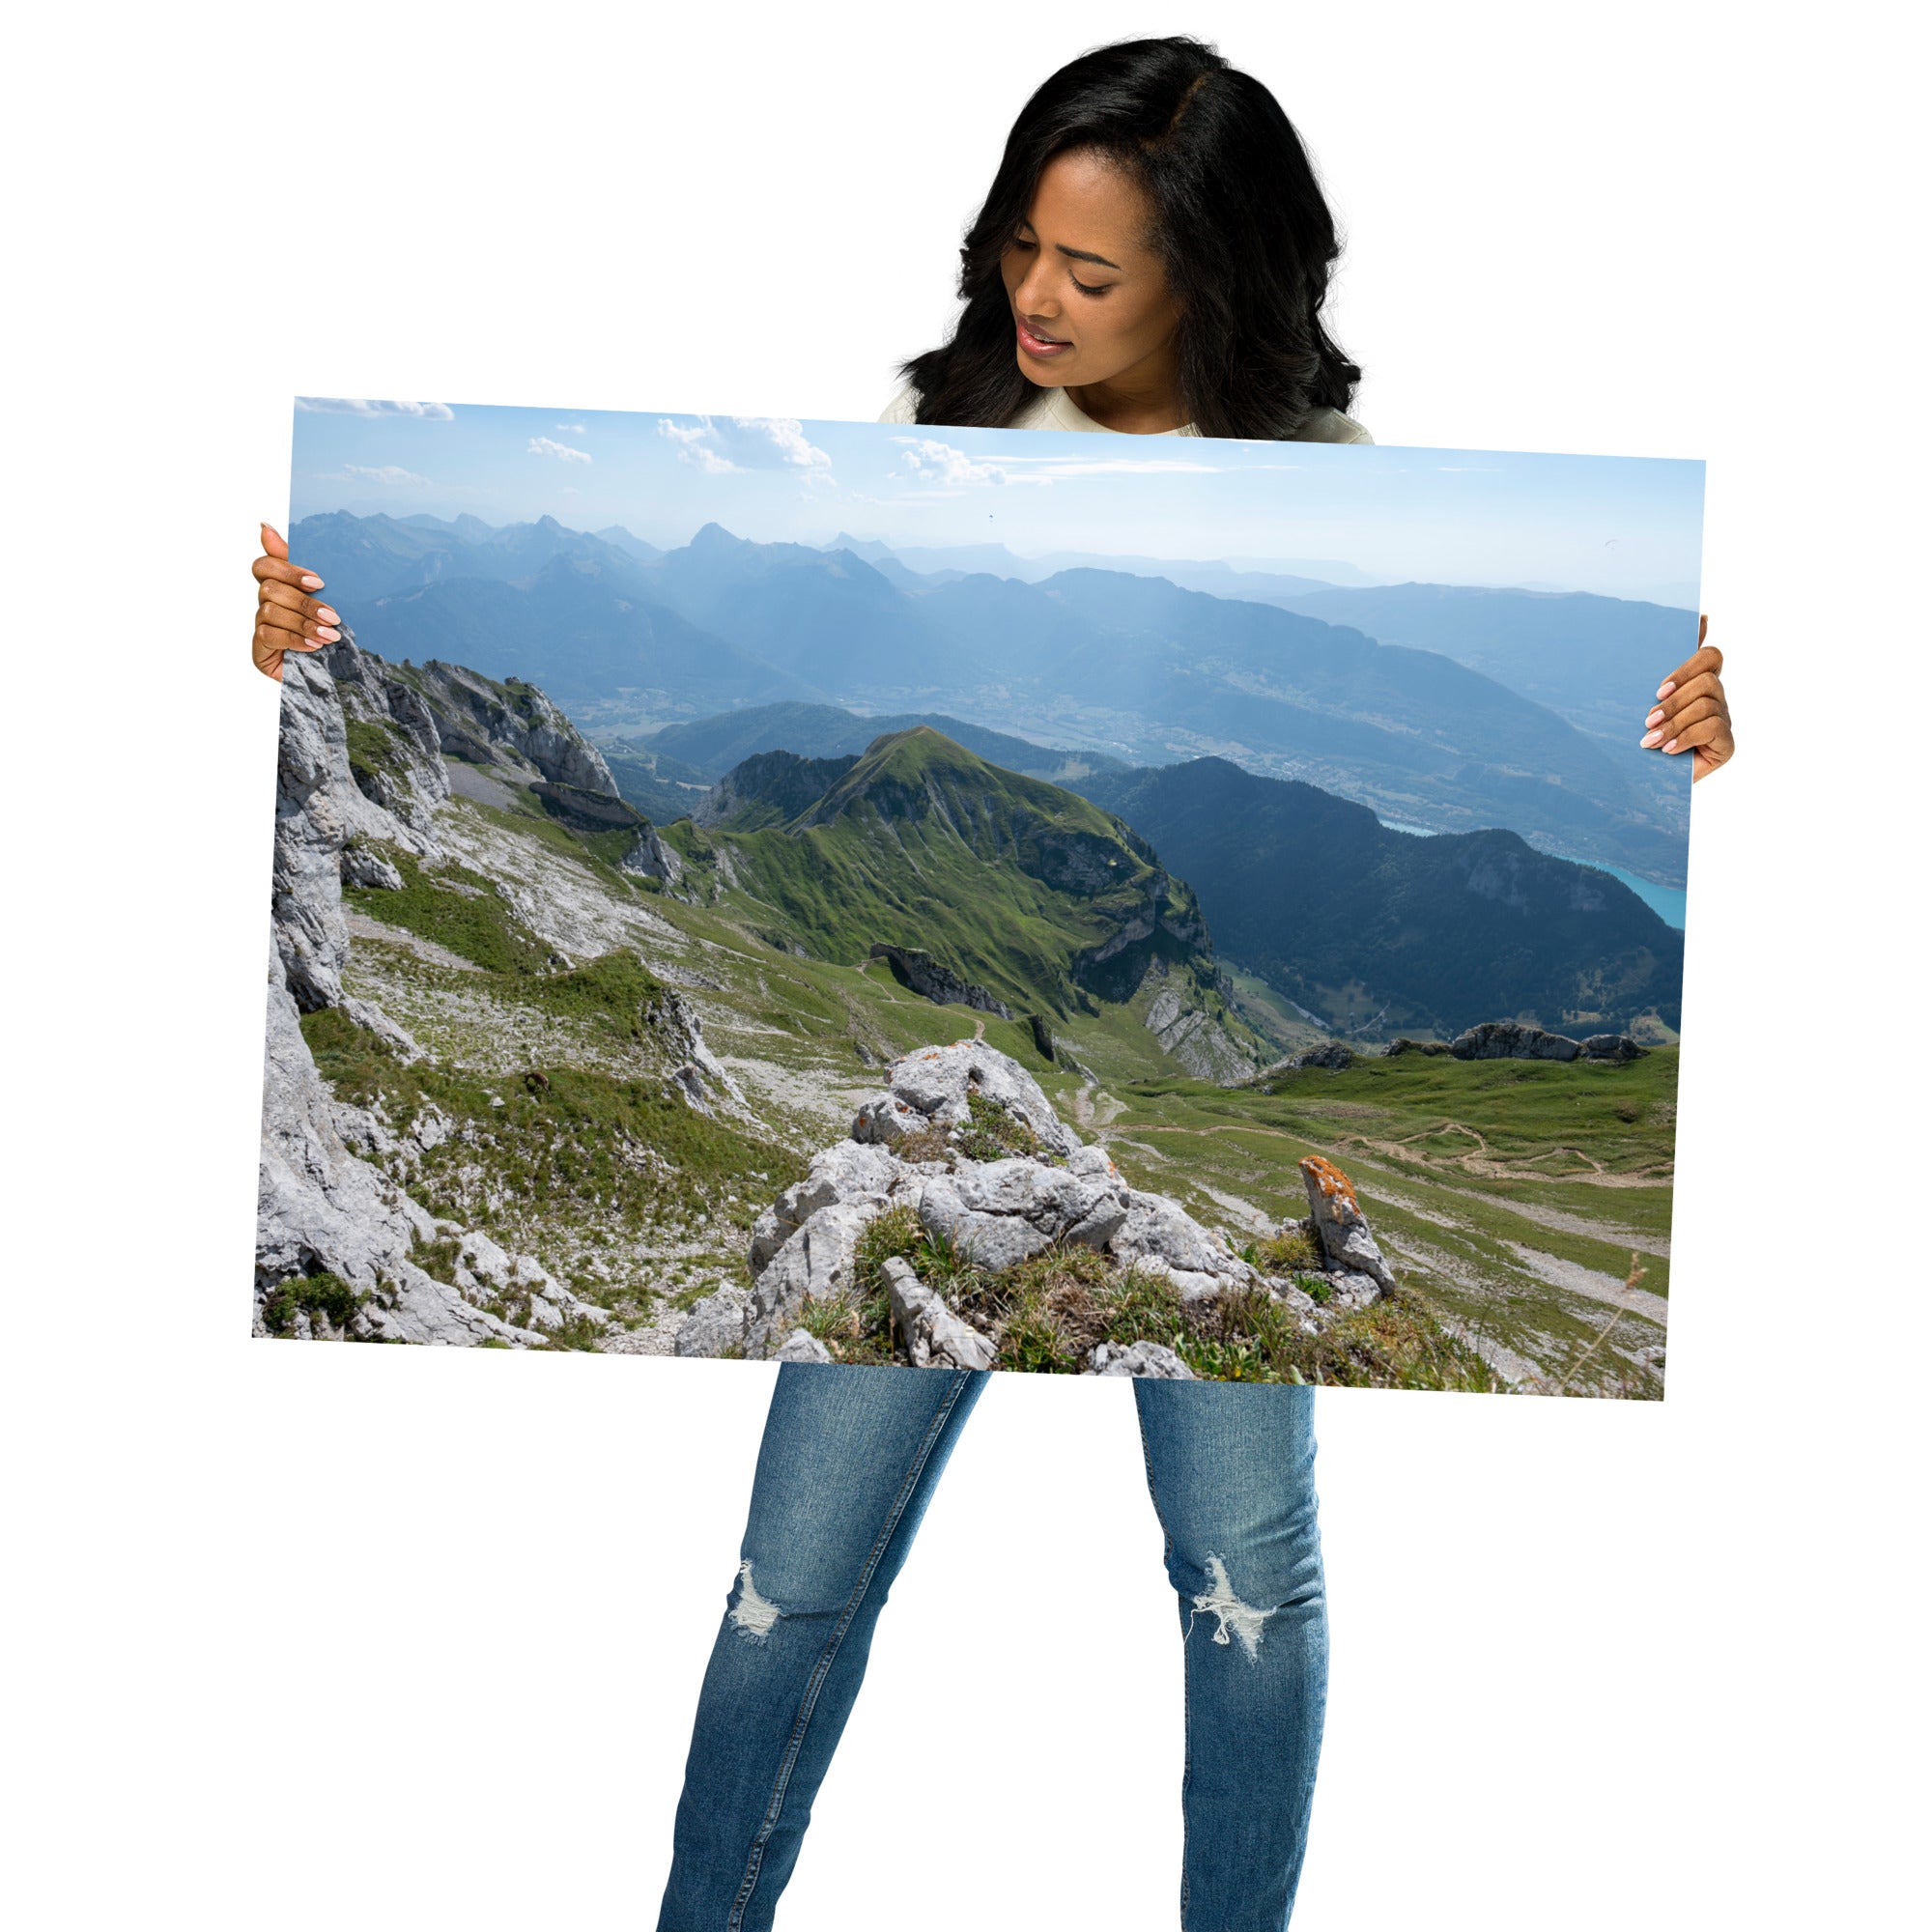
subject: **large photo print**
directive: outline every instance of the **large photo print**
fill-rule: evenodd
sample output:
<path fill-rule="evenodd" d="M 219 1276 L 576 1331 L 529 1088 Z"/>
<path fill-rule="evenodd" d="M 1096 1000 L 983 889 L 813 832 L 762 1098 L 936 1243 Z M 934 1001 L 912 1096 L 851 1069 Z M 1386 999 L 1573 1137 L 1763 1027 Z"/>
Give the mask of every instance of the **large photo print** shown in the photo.
<path fill-rule="evenodd" d="M 1638 744 L 1657 680 L 1695 649 L 1703 469 L 1698 463 L 303 399 L 297 408 L 289 551 L 341 619 L 339 641 L 284 663 L 255 1332 L 275 1337 L 1641 1399 L 1663 1394 L 1690 770 Z"/>

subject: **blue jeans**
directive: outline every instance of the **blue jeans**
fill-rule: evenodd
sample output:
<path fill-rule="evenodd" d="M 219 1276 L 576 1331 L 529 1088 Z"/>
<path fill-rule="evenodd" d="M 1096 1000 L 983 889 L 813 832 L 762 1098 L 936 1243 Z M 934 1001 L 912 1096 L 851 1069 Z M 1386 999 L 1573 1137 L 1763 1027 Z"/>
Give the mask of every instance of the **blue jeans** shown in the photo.
<path fill-rule="evenodd" d="M 860 1689 L 874 1626 L 948 1459 L 987 1378 L 982 1372 L 786 1365 L 781 1369 L 763 1437 L 741 1558 L 704 1680 L 674 1831 L 674 1856 L 658 1932 L 764 1932 L 794 1866 L 814 1799 Z M 1326 1699 L 1326 1619 L 1313 1485 L 1312 1389 L 1137 1378 L 1134 1384 L 1148 1480 L 1164 1537 L 1167 1574 L 1179 1596 L 1186 1690 L 1185 1838 L 1179 1910 L 1183 1932 L 1280 1932 L 1288 1921 L 1301 1864 Z"/>

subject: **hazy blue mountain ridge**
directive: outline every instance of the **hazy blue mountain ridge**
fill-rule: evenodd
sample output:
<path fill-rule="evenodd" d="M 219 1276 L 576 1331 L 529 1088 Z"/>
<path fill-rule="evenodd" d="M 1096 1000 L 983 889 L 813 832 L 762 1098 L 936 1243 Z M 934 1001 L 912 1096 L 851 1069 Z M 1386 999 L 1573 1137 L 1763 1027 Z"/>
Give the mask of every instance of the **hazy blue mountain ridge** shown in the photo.
<path fill-rule="evenodd" d="M 619 697 L 646 717 L 814 701 L 1099 751 L 1149 765 L 1203 753 L 1353 797 L 1387 816 L 1452 831 L 1496 826 L 1672 884 L 1683 879 L 1685 810 L 1668 780 L 1625 748 L 1594 737 L 1532 696 L 1446 653 L 1378 639 L 1307 611 L 1184 588 L 1159 578 L 1081 567 L 1032 583 L 983 571 L 934 583 L 913 595 L 853 550 L 747 542 L 711 523 L 686 546 L 659 555 L 568 529 L 549 518 L 478 536 L 470 522 L 337 515 L 298 525 L 300 547 L 371 643 L 392 657 L 438 655 L 536 679 L 574 704 Z M 1616 600 L 1441 594 L 1375 607 L 1393 613 L 1497 611 L 1509 618 L 1492 654 L 1537 652 L 1522 611 L 1572 606 L 1589 612 L 1588 648 L 1634 665 L 1655 655 L 1663 609 L 1638 606 L 1634 642 L 1616 633 Z M 1332 614 L 1335 598 L 1376 599 L 1382 590 L 1317 592 Z"/>
<path fill-rule="evenodd" d="M 625 748 L 674 759 L 694 773 L 714 780 L 751 756 L 781 749 L 811 759 L 862 753 L 878 736 L 925 724 L 1005 769 L 1060 782 L 1086 770 L 1125 769 L 1123 761 L 1043 746 L 938 713 L 865 715 L 831 705 L 791 703 L 755 706 L 709 718 L 668 725 L 644 738 L 626 742 Z"/>
<path fill-rule="evenodd" d="M 1448 1036 L 1485 1019 L 1524 1018 L 1564 1033 L 1637 1030 L 1656 1038 L 1680 1027 L 1683 938 L 1625 886 L 1602 871 L 1539 853 L 1512 832 L 1493 830 L 1424 838 L 1388 830 L 1365 808 L 1303 783 L 1258 777 L 1223 759 L 1208 758 L 1163 768 L 1094 777 L 1071 787 L 1129 823 L 1194 889 L 1221 954 L 1338 1026 L 1385 1014 L 1370 1037 L 1415 1030 Z"/>

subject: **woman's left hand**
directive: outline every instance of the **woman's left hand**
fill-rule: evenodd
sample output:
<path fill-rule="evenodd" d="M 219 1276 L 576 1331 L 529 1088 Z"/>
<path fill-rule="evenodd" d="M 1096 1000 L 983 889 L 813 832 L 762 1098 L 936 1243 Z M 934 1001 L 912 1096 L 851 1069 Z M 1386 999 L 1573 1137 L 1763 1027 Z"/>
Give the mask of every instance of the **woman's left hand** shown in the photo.
<path fill-rule="evenodd" d="M 1697 651 L 1666 678 L 1658 691 L 1656 704 L 1645 719 L 1646 733 L 1640 741 L 1643 748 L 1660 748 L 1668 756 L 1690 752 L 1693 762 L 1693 782 L 1710 775 L 1731 759 L 1735 750 L 1730 713 L 1721 681 L 1722 653 L 1704 644 L 1709 617 L 1700 615 Z"/>

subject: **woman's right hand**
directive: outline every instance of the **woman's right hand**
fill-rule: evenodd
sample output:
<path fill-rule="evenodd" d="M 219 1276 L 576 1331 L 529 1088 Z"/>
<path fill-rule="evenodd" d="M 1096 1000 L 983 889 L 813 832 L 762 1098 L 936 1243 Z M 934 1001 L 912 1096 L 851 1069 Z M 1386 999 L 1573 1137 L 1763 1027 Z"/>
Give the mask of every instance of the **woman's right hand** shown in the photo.
<path fill-rule="evenodd" d="M 290 562 L 285 539 L 266 522 L 260 526 L 263 554 L 256 558 L 251 571 L 258 583 L 258 608 L 251 651 L 256 668 L 279 682 L 286 650 L 313 651 L 340 639 L 339 618 L 335 611 L 307 593 L 323 588 L 322 578 Z"/>

